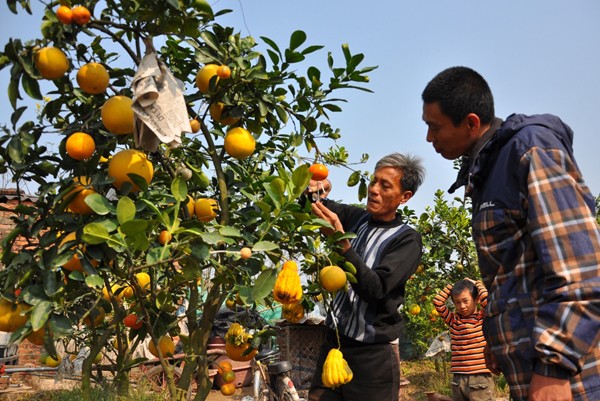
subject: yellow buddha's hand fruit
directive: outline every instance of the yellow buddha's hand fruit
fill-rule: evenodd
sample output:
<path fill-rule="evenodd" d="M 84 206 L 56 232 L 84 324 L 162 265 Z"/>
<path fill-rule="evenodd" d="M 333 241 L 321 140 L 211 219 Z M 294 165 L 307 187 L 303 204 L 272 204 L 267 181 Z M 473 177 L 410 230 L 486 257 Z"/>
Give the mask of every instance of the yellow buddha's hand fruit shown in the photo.
<path fill-rule="evenodd" d="M 322 382 L 324 386 L 332 388 L 338 387 L 351 381 L 353 377 L 353 373 L 343 355 L 339 349 L 331 349 L 328 354 L 323 366 L 322 377 Z"/>
<path fill-rule="evenodd" d="M 273 297 L 279 302 L 285 305 L 295 304 L 299 303 L 302 298 L 302 288 L 297 265 L 294 261 L 288 261 L 283 264 L 282 269 L 277 278 L 273 290 Z"/>

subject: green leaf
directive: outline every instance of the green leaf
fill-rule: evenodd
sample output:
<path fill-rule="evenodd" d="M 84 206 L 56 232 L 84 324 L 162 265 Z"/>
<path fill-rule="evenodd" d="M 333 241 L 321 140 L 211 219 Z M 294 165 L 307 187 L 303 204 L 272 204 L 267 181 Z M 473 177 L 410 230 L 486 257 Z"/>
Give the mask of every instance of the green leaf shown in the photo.
<path fill-rule="evenodd" d="M 321 49 L 325 47 L 321 45 L 314 45 L 308 47 L 302 51 L 301 50 L 301 54 L 306 55 L 312 53 Z"/>
<path fill-rule="evenodd" d="M 277 276 L 277 271 L 274 269 L 267 269 L 260 273 L 255 282 L 253 287 L 252 296 L 253 300 L 261 300 L 267 297 L 271 292 L 275 284 Z"/>
<path fill-rule="evenodd" d="M 359 183 L 361 176 L 360 171 L 354 171 L 349 177 L 347 181 L 347 185 L 350 187 L 354 187 L 355 186 Z"/>
<path fill-rule="evenodd" d="M 281 55 L 280 49 L 274 41 L 267 37 L 261 36 L 260 38 L 266 43 L 274 50 L 280 55 Z"/>
<path fill-rule="evenodd" d="M 58 293 L 62 288 L 62 282 L 58 280 L 56 272 L 49 270 L 45 271 L 44 270 L 43 279 L 44 291 L 48 296 L 52 296 Z"/>
<path fill-rule="evenodd" d="M 52 314 L 48 325 L 50 330 L 53 334 L 55 338 L 62 338 L 72 333 L 73 328 L 71 323 L 67 317 L 62 315 Z"/>
<path fill-rule="evenodd" d="M 259 241 L 252 246 L 252 251 L 255 252 L 260 252 L 269 251 L 277 249 L 279 249 L 279 246 L 275 243 L 268 241 Z"/>
<path fill-rule="evenodd" d="M 49 301 L 42 301 L 33 307 L 30 318 L 33 331 L 38 330 L 43 327 L 48 320 L 53 309 L 53 303 Z"/>
<path fill-rule="evenodd" d="M 122 224 L 127 221 L 131 220 L 135 217 L 136 209 L 134 202 L 130 198 L 126 197 L 121 197 L 117 204 L 117 218 L 119 223 Z"/>
<path fill-rule="evenodd" d="M 290 45 L 288 49 L 293 50 L 297 48 L 305 42 L 307 38 L 307 36 L 305 32 L 300 30 L 296 30 L 298 31 L 293 32 L 290 39 Z"/>
<path fill-rule="evenodd" d="M 203 31 L 200 35 L 200 36 L 205 42 L 208 46 L 217 51 L 219 51 L 219 42 L 216 36 L 212 34 L 213 33 L 207 31 Z"/>
<path fill-rule="evenodd" d="M 209 233 L 205 232 L 200 235 L 203 241 L 207 244 L 212 245 L 216 245 L 220 243 L 225 241 L 225 238 L 218 233 L 216 232 L 211 232 Z"/>
<path fill-rule="evenodd" d="M 294 198 L 298 198 L 303 194 L 307 187 L 310 180 L 311 174 L 308 169 L 308 165 L 304 164 L 294 170 L 292 174 L 292 185 L 293 183 L 292 195 Z"/>
<path fill-rule="evenodd" d="M 188 189 L 186 181 L 182 179 L 182 178 L 178 176 L 172 181 L 171 186 L 171 192 L 177 201 L 181 202 L 187 198 Z"/>
<path fill-rule="evenodd" d="M 94 193 L 87 196 L 84 201 L 96 214 L 100 215 L 104 215 L 115 212 L 115 208 L 113 204 L 107 199 L 103 196 L 98 193 Z"/>
<path fill-rule="evenodd" d="M 367 197 L 367 186 L 366 182 L 363 177 L 360 182 L 359 189 L 358 193 L 359 201 L 361 201 Z"/>
<path fill-rule="evenodd" d="M 149 226 L 149 222 L 147 220 L 137 219 L 129 220 L 121 224 L 120 231 L 127 236 L 135 236 L 141 234 L 145 234 L 145 233 Z"/>
<path fill-rule="evenodd" d="M 38 81 L 26 74 L 22 74 L 22 84 L 25 91 L 31 98 L 38 100 L 43 100 L 42 94 L 41 94 Z"/>
<path fill-rule="evenodd" d="M 266 182 L 262 184 L 276 209 L 281 209 L 281 203 L 283 199 L 283 194 L 280 190 L 279 185 L 275 184 L 275 185 L 271 182 Z"/>
<path fill-rule="evenodd" d="M 219 229 L 219 232 L 222 236 L 227 237 L 241 237 L 241 233 L 240 232 L 237 228 L 229 226 L 224 226 Z"/>
<path fill-rule="evenodd" d="M 94 222 L 86 225 L 83 230 L 82 240 L 88 244 L 93 245 L 104 243 L 110 239 L 109 231 L 103 224 Z"/>
<path fill-rule="evenodd" d="M 101 276 L 97 275 L 89 275 L 85 277 L 85 282 L 87 286 L 93 288 L 102 289 L 104 286 L 104 282 Z"/>
<path fill-rule="evenodd" d="M 18 86 L 19 80 L 12 77 L 9 83 L 8 90 L 8 95 L 10 103 L 14 110 L 15 107 L 16 108 L 18 99 L 21 99 L 19 92 Z"/>

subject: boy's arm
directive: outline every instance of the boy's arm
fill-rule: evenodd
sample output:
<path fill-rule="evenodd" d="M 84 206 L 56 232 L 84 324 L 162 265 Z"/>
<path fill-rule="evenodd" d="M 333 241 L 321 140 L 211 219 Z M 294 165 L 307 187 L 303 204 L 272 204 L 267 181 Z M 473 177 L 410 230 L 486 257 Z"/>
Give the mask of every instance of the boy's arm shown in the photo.
<path fill-rule="evenodd" d="M 487 302 L 488 292 L 486 288 L 483 283 L 479 280 L 478 279 L 475 283 L 476 287 L 478 291 L 478 302 L 481 306 L 484 309 L 487 304 Z"/>
<path fill-rule="evenodd" d="M 450 296 L 453 286 L 452 284 L 449 284 L 443 289 L 434 297 L 433 302 L 435 308 L 446 324 L 450 324 L 452 320 L 452 315 L 446 305 L 447 301 Z"/>

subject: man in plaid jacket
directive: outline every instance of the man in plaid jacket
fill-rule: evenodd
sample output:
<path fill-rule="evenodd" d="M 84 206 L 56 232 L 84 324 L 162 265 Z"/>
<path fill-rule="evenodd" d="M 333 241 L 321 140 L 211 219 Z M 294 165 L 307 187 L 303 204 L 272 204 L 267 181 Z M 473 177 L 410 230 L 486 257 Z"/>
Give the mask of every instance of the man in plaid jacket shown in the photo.
<path fill-rule="evenodd" d="M 429 82 L 423 93 L 423 119 L 428 126 L 427 139 L 445 159 L 463 158 L 457 181 L 451 188 L 451 192 L 464 185 L 473 205 L 473 235 L 477 247 L 482 278 L 489 292 L 483 329 L 491 352 L 488 363 L 491 370 L 501 371 L 507 378 L 513 400 L 564 400 L 589 401 L 600 400 L 600 230 L 595 219 L 595 200 L 583 180 L 574 158 L 572 146 L 573 131 L 557 117 L 550 115 L 511 115 L 505 121 L 495 118 L 493 98 L 487 82 L 476 72 L 466 67 L 452 67 L 441 72 Z"/>

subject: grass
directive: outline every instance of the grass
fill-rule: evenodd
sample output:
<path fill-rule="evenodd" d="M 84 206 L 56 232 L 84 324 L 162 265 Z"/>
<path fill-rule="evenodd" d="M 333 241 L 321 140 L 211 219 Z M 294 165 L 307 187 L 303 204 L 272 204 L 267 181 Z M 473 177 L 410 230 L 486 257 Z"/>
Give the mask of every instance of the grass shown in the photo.
<path fill-rule="evenodd" d="M 429 391 L 433 391 L 443 395 L 450 396 L 452 395 L 450 384 L 451 376 L 449 362 L 441 360 L 423 359 L 419 360 L 403 361 L 401 364 L 401 377 L 411 383 L 402 389 L 403 396 L 402 401 L 426 401 L 427 397 L 425 393 Z M 508 388 L 502 385 L 502 377 L 495 377 L 496 382 L 495 397 L 508 399 Z"/>

